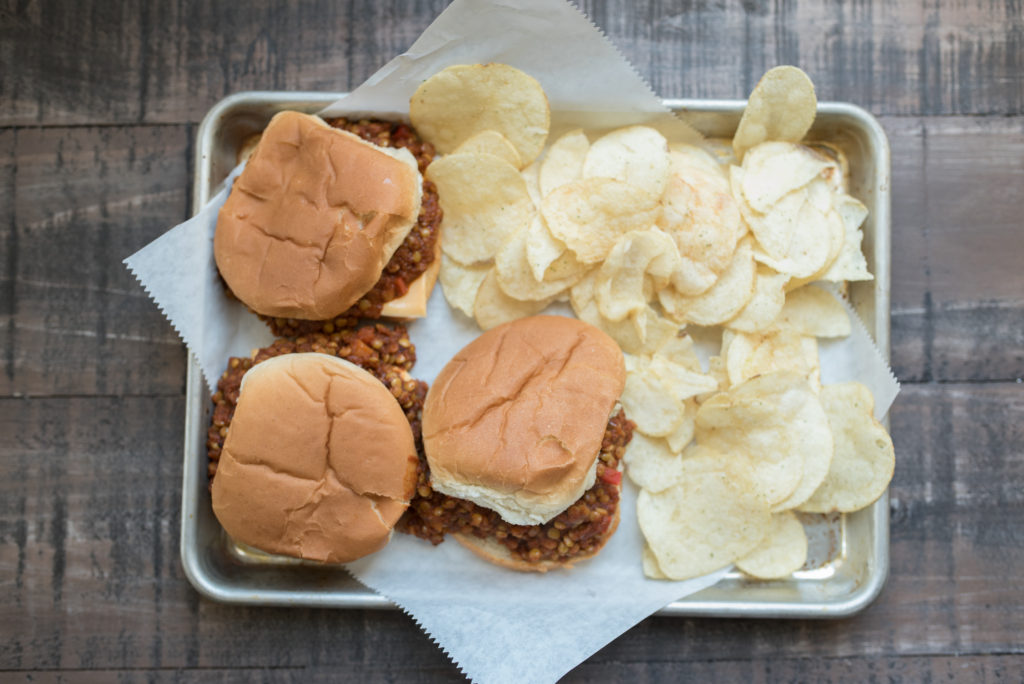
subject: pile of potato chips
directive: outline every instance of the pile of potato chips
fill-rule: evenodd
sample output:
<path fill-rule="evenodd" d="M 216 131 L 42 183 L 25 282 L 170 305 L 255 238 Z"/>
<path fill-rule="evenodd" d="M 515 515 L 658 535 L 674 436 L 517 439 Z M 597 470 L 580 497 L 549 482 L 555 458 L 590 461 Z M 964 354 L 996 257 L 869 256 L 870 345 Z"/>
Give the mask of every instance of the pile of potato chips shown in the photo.
<path fill-rule="evenodd" d="M 412 124 L 443 154 L 426 172 L 437 186 L 444 214 L 440 280 L 447 300 L 486 329 L 542 310 L 554 301 L 568 301 L 577 316 L 609 333 L 626 353 L 627 379 L 622 404 L 638 428 L 625 456 L 628 476 L 641 488 L 637 514 L 647 541 L 643 567 L 649 576 L 684 580 L 734 563 L 747 574 L 760 578 L 784 577 L 805 564 L 808 540 L 793 511 L 848 512 L 867 506 L 883 493 L 893 473 L 893 443 L 872 415 L 872 395 L 858 382 L 822 387 L 816 338 L 848 336 L 851 324 L 843 304 L 811 282 L 841 283 L 872 278 L 860 247 L 866 206 L 846 193 L 844 159 L 800 143 L 813 121 L 817 106 L 811 81 L 800 70 L 785 66 L 769 71 L 754 90 L 730 149 L 671 143 L 655 128 L 639 125 L 601 132 L 571 130 L 547 145 L 550 117 L 546 94 L 532 77 L 504 64 L 451 66 L 423 83 L 410 102 Z M 686 327 L 705 336 L 709 327 L 722 337 L 720 350 L 703 369 Z"/>

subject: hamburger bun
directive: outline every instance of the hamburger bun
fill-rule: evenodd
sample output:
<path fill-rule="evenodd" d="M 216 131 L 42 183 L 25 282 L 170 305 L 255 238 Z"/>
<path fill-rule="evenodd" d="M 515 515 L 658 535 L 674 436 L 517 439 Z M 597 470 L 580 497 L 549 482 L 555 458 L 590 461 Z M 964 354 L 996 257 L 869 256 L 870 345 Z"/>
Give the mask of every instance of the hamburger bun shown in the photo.
<path fill-rule="evenodd" d="M 422 420 L 425 451 L 431 474 L 431 486 L 438 491 L 495 510 L 506 522 L 523 525 L 542 524 L 562 512 L 594 484 L 598 456 L 609 418 L 625 384 L 623 353 L 607 334 L 577 319 L 558 316 L 536 316 L 513 321 L 489 330 L 458 352 L 440 373 L 426 396 Z"/>
<path fill-rule="evenodd" d="M 597 555 L 616 530 L 620 519 L 620 508 L 616 506 L 613 517 L 608 529 L 600 538 L 599 543 L 592 547 L 587 553 L 574 556 L 571 561 L 561 560 L 554 560 L 528 561 L 511 553 L 506 546 L 493 537 L 482 538 L 471 534 L 465 534 L 459 533 L 454 535 L 458 542 L 477 555 L 487 561 L 506 568 L 522 572 L 545 572 L 555 569 L 571 569 L 576 562 L 587 560 Z"/>
<path fill-rule="evenodd" d="M 414 493 L 418 463 L 412 431 L 400 405 L 382 383 L 354 364 L 326 354 L 298 353 L 274 357 L 252 367 L 243 378 L 239 397 L 212 484 L 213 511 L 228 535 L 239 542 L 267 552 L 329 563 L 344 563 L 382 549 Z"/>
<path fill-rule="evenodd" d="M 328 125 L 316 116 L 287 111 L 273 117 L 218 216 L 213 252 L 219 271 L 233 293 L 254 312 L 268 316 L 315 320 L 329 319 L 345 311 L 375 285 L 389 259 L 416 223 L 421 204 L 422 182 L 414 157 L 406 149 L 382 148 Z"/>

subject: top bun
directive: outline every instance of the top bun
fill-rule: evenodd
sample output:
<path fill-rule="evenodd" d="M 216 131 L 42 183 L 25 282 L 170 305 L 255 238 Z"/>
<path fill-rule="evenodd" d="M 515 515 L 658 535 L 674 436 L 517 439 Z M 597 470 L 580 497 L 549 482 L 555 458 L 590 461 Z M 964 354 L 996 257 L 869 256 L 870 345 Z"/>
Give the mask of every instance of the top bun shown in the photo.
<path fill-rule="evenodd" d="M 234 294 L 255 312 L 269 316 L 319 320 L 339 316 L 374 286 L 390 258 L 415 224 L 420 208 L 422 182 L 414 157 L 405 149 L 386 149 L 369 143 L 350 133 L 333 128 L 317 117 L 286 110 L 273 117 L 219 214 L 214 240 L 214 254 L 219 271 Z"/>
<path fill-rule="evenodd" d="M 537 316 L 518 320 L 490 329 L 461 350 L 443 369 L 428 392 L 423 411 L 423 438 L 433 488 L 450 496 L 465 499 L 498 512 L 508 523 L 529 525 L 545 523 L 572 504 L 594 483 L 597 459 L 609 418 L 625 384 L 624 360 L 619 347 L 605 332 L 576 319 L 558 316 Z"/>
<path fill-rule="evenodd" d="M 332 563 L 348 562 L 378 550 L 388 542 L 393 527 L 405 510 L 414 492 L 418 463 L 412 431 L 400 405 L 380 381 L 354 364 L 325 354 L 301 353 L 280 355 L 253 366 L 244 376 L 238 403 L 222 451 L 212 489 L 213 511 L 228 534 L 235 540 L 267 552 Z"/>

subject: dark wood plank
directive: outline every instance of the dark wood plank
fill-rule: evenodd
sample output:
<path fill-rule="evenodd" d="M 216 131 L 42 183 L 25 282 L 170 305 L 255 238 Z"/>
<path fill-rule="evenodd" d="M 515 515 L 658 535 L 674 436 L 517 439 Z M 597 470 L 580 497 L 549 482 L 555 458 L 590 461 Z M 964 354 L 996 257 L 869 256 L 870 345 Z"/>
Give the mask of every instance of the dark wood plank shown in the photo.
<path fill-rule="evenodd" d="M 0 62 L 20 66 L 0 73 L 0 125 L 156 122 L 196 122 L 220 96 L 246 89 L 347 90 L 362 82 L 384 63 L 407 48 L 447 3 L 442 0 L 379 3 L 370 1 L 289 3 L 282 0 L 157 3 L 40 1 L 28 4 L 7 0 L 0 7 Z M 874 0 L 852 3 L 708 3 L 683 0 L 617 3 L 589 0 L 581 5 L 663 97 L 743 98 L 766 68 L 782 63 L 799 64 L 813 77 L 822 98 L 854 101 L 879 114 L 1024 114 L 1024 15 L 1019 1 L 976 0 L 966 3 L 896 3 Z"/>
<path fill-rule="evenodd" d="M 893 171 L 892 294 L 892 365 L 901 379 L 908 381 L 1010 380 L 1024 376 L 1024 239 L 1021 232 L 1020 206 L 1024 206 L 1024 117 L 956 118 L 883 118 L 892 149 Z"/>
<path fill-rule="evenodd" d="M 0 394 L 101 394 L 180 393 L 184 386 L 184 352 L 178 336 L 120 261 L 187 216 L 192 131 L 183 125 L 126 128 L 34 128 L 7 132 L 4 138 L 13 148 L 13 197 L 8 222 L 0 227 L 11 250 L 6 254 L 5 297 L 12 309 L 7 316 L 4 372 L 0 377 Z"/>
<path fill-rule="evenodd" d="M 182 401 L 173 397 L 0 399 L 0 433 L 12 436 L 0 445 L 0 617 L 6 638 L 0 641 L 0 670 L 43 669 L 353 667 L 371 680 L 416 677 L 411 673 L 456 674 L 441 652 L 402 613 L 232 607 L 201 601 L 183 578 L 177 557 Z M 1017 384 L 926 384 L 907 387 L 891 414 L 899 464 L 892 488 L 892 573 L 881 598 L 861 615 L 839 621 L 700 620 L 649 618 L 592 657 L 580 677 L 608 664 L 623 675 L 663 674 L 712 660 L 737 661 L 732 667 L 768 668 L 775 658 L 852 658 L 854 672 L 868 672 L 871 663 L 856 661 L 867 651 L 878 657 L 1007 654 L 1024 655 L 1019 638 L 1021 602 L 1019 587 L 1024 578 L 1024 531 L 1018 523 L 1024 513 L 1024 395 Z"/>

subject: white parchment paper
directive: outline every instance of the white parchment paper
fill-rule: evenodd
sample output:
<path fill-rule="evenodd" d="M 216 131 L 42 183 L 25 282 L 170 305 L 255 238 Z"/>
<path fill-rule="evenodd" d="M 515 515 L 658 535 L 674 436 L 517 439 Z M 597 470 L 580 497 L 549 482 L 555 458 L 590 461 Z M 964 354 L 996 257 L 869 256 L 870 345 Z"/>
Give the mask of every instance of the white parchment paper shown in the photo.
<path fill-rule="evenodd" d="M 436 547 L 415 538 L 397 534 L 385 550 L 347 566 L 361 582 L 393 601 L 414 618 L 467 675 L 480 682 L 549 682 L 557 679 L 619 635 L 666 604 L 718 582 L 728 569 L 685 583 L 644 579 L 640 561 L 643 543 L 636 520 L 634 488 L 625 483 L 620 528 L 599 556 L 570 571 L 527 576 L 483 563 L 452 540 Z M 398 56 L 348 96 L 324 109 L 324 116 L 364 114 L 407 116 L 408 100 L 421 81 L 450 64 L 498 61 L 519 67 L 540 80 L 551 102 L 554 127 L 602 128 L 632 123 L 655 125 L 672 140 L 693 140 L 697 134 L 665 110 L 660 100 L 615 49 L 578 10 L 562 0 L 455 0 L 405 54 Z M 212 258 L 212 238 L 219 209 L 228 194 L 223 189 L 192 219 L 174 228 L 125 261 L 185 341 L 212 387 L 230 356 L 245 355 L 271 341 L 270 333 L 257 318 L 225 294 Z M 857 321 L 851 338 L 821 344 L 823 381 L 858 379 L 872 388 L 879 416 L 885 414 L 899 387 L 862 326 Z M 428 315 L 408 327 L 419 357 L 413 375 L 430 382 L 455 352 L 480 333 L 474 322 L 449 308 L 438 287 L 429 301 Z"/>

